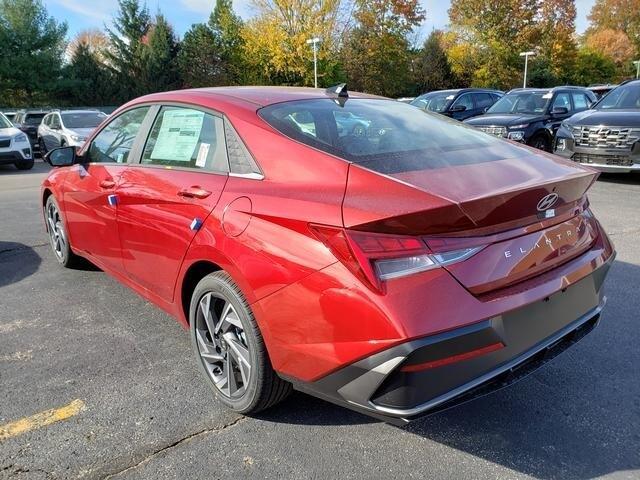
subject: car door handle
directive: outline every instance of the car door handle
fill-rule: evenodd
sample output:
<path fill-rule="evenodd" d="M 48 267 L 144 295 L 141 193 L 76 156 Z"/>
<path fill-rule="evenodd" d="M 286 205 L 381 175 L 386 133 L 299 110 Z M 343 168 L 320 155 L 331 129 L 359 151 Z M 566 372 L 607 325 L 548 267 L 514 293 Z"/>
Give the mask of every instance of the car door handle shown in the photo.
<path fill-rule="evenodd" d="M 107 179 L 100 181 L 100 183 L 99 184 L 101 188 L 107 189 L 111 189 L 115 187 L 116 186 L 116 182 L 114 180 Z"/>
<path fill-rule="evenodd" d="M 212 192 L 206 190 L 198 186 L 191 186 L 193 187 L 188 187 L 178 191 L 177 195 L 188 198 L 194 198 L 203 199 L 208 197 Z"/>

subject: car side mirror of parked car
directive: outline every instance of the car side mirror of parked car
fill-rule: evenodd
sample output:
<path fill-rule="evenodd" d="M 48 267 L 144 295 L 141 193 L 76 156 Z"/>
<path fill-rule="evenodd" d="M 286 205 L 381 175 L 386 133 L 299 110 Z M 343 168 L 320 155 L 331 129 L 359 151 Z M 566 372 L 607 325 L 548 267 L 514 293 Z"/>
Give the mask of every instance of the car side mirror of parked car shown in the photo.
<path fill-rule="evenodd" d="M 568 112 L 568 108 L 564 107 L 554 107 L 550 114 L 553 116 L 557 116 L 566 115 Z"/>
<path fill-rule="evenodd" d="M 466 106 L 464 105 L 456 105 L 450 108 L 451 113 L 452 112 L 462 112 L 466 110 Z"/>
<path fill-rule="evenodd" d="M 76 148 L 71 146 L 66 146 L 58 148 L 52 150 L 45 155 L 45 161 L 54 167 L 72 166 L 76 161 Z"/>

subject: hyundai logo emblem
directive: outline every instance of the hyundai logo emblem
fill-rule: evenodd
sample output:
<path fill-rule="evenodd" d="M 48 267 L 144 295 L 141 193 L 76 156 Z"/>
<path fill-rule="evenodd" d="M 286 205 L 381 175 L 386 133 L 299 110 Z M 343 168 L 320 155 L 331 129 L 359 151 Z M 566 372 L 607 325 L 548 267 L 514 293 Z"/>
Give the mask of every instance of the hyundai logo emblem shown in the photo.
<path fill-rule="evenodd" d="M 550 193 L 542 198 L 538 203 L 537 206 L 537 210 L 542 212 L 554 206 L 556 203 L 558 199 L 558 194 L 554 193 Z"/>

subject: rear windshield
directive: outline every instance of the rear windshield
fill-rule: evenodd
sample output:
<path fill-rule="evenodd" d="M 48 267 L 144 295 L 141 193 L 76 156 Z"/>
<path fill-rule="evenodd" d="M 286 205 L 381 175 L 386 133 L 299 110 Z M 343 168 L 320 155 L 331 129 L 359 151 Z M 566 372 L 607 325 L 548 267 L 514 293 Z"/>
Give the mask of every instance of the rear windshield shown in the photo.
<path fill-rule="evenodd" d="M 46 114 L 47 113 L 30 113 L 25 116 L 25 118 L 24 123 L 28 125 L 39 125 Z"/>
<path fill-rule="evenodd" d="M 65 127 L 70 129 L 77 128 L 93 128 L 99 125 L 107 116 L 101 112 L 75 112 L 73 113 L 61 113 L 62 121 Z"/>
<path fill-rule="evenodd" d="M 371 99 L 348 99 L 343 106 L 331 99 L 313 99 L 287 102 L 268 106 L 261 109 L 258 114 L 269 124 L 290 138 L 379 172 L 392 173 L 498 160 L 514 153 L 504 151 L 515 148 L 507 142 L 436 114 L 426 112 L 396 101 Z M 478 149 L 483 149 L 484 154 L 478 154 Z"/>

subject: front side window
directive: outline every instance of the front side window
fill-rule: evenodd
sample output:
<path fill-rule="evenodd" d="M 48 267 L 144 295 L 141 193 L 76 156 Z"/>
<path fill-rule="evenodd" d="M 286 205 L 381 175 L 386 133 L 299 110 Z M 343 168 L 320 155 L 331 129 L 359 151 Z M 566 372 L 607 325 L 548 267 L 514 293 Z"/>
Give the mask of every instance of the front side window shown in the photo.
<path fill-rule="evenodd" d="M 486 113 L 517 114 L 541 114 L 545 112 L 549 101 L 552 96 L 551 92 L 540 92 L 522 91 L 510 93 L 504 96 L 489 109 Z"/>
<path fill-rule="evenodd" d="M 120 163 L 126 163 L 135 140 L 136 136 L 150 107 L 139 107 L 128 111 L 113 119 L 94 139 L 91 144 L 87 155 L 89 162 L 107 163 L 111 162 Z"/>
<path fill-rule="evenodd" d="M 216 172 L 228 172 L 228 164 L 226 154 L 224 125 L 222 119 L 202 111 L 183 107 L 163 106 L 155 120 L 144 149 L 142 157 L 142 164 L 201 169 Z"/>
<path fill-rule="evenodd" d="M 348 99 L 342 107 L 331 99 L 314 99 L 286 102 L 267 106 L 259 110 L 259 114 L 265 121 L 285 135 L 297 141 L 379 172 L 391 173 L 497 160 L 518 154 L 510 144 L 455 121 L 430 113 L 417 111 L 414 107 L 392 100 L 364 99 Z M 345 113 L 353 115 L 362 126 L 345 135 L 341 134 L 342 128 L 338 122 L 344 122 Z M 297 123 L 293 118 L 305 118 L 304 126 Z M 311 123 L 315 126 L 312 132 L 306 125 Z"/>
<path fill-rule="evenodd" d="M 555 98 L 552 106 L 552 110 L 559 108 L 566 108 L 569 113 L 572 110 L 570 97 L 569 93 L 558 93 Z"/>
<path fill-rule="evenodd" d="M 459 97 L 455 101 L 451 107 L 452 109 L 458 106 L 464 106 L 466 111 L 467 110 L 471 110 L 474 108 L 473 104 L 473 100 L 471 94 L 464 94 Z"/>
<path fill-rule="evenodd" d="M 601 109 L 605 110 L 610 109 L 640 109 L 640 83 L 621 85 L 614 89 L 601 99 L 599 103 L 594 107 L 597 109 Z"/>

